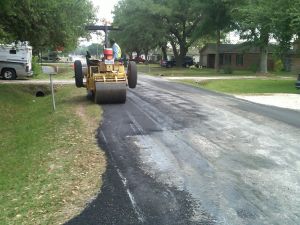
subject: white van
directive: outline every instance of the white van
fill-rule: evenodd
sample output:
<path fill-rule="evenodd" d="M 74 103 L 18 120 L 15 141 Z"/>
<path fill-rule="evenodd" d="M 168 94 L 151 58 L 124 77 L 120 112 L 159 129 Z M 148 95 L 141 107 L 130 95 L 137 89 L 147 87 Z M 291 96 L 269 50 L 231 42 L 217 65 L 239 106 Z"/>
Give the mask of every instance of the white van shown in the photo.
<path fill-rule="evenodd" d="M 27 43 L 20 43 L 22 44 L 12 45 L 0 45 L 0 74 L 1 78 L 8 80 L 12 80 L 18 78 L 30 76 L 32 76 L 33 72 L 32 71 L 32 47 L 27 45 Z"/>

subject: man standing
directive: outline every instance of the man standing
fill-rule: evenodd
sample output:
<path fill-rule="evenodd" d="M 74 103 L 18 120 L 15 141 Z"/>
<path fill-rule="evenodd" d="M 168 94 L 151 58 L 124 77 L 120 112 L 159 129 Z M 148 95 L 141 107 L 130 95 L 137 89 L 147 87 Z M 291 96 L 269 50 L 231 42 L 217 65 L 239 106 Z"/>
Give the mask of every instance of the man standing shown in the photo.
<path fill-rule="evenodd" d="M 122 56 L 121 51 L 121 49 L 117 43 L 116 43 L 114 39 L 110 39 L 110 45 L 111 45 L 113 50 L 113 54 L 114 60 L 120 60 L 121 58 L 121 54 Z"/>

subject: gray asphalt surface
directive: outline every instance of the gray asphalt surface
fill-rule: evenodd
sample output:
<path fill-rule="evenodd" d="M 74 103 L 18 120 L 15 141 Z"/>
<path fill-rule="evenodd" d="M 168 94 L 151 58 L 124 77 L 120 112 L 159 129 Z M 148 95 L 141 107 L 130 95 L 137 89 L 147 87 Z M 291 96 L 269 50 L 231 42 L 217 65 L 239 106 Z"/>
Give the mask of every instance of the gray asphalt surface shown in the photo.
<path fill-rule="evenodd" d="M 108 168 L 104 178 L 104 184 L 98 197 L 90 203 L 82 213 L 66 224 L 139 224 L 155 225 L 196 224 L 300 224 L 300 112 L 296 111 L 265 106 L 241 100 L 228 96 L 167 81 L 159 78 L 140 76 L 137 88 L 129 91 L 126 105 L 104 105 L 104 120 L 98 133 L 99 144 L 108 154 Z"/>

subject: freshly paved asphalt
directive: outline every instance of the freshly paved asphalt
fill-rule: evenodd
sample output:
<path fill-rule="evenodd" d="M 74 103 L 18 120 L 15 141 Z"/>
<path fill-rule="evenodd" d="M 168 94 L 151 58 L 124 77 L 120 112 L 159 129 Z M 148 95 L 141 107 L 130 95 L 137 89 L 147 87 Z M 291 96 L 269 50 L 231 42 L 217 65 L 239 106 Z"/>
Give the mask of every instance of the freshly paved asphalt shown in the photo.
<path fill-rule="evenodd" d="M 97 198 L 91 202 L 81 214 L 65 224 L 101 224 L 105 225 L 116 224 L 124 225 L 128 224 L 159 225 L 222 224 L 300 224 L 300 112 L 296 111 L 265 106 L 249 102 L 232 97 L 167 81 L 163 79 L 144 76 L 140 76 L 137 88 L 129 91 L 126 105 L 104 105 L 104 119 L 97 135 L 100 147 L 106 151 L 108 159 L 108 166 L 101 191 Z"/>

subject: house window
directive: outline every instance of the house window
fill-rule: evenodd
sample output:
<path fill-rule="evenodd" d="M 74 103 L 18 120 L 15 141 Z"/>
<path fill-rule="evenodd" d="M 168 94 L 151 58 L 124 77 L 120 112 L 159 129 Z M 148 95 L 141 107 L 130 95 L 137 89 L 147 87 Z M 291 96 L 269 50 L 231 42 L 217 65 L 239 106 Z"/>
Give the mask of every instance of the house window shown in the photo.
<path fill-rule="evenodd" d="M 231 55 L 229 54 L 224 54 L 224 65 L 231 65 Z"/>
<path fill-rule="evenodd" d="M 14 49 L 11 49 L 9 52 L 9 54 L 16 54 L 18 52 Z"/>
<path fill-rule="evenodd" d="M 236 57 L 236 65 L 241 66 L 243 65 L 243 54 L 237 54 Z"/>

